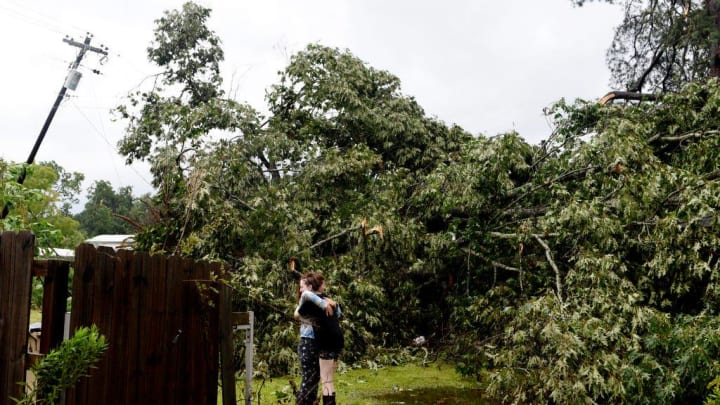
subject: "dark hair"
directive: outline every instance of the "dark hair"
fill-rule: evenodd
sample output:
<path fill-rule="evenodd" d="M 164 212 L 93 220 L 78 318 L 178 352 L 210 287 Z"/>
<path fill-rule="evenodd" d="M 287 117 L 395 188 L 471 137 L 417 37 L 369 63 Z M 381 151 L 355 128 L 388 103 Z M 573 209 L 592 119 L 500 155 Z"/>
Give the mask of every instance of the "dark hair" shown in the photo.
<path fill-rule="evenodd" d="M 307 272 L 300 278 L 306 280 L 306 284 L 312 287 L 313 291 L 318 291 L 324 282 L 324 278 L 321 273 L 311 272 Z"/>

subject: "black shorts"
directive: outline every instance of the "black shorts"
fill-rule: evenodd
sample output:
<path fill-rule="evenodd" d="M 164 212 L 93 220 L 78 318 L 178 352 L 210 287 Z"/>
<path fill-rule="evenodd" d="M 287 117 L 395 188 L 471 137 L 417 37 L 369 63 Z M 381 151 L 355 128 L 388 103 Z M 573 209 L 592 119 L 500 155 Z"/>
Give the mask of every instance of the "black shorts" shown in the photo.
<path fill-rule="evenodd" d="M 338 360 L 339 358 L 339 351 L 321 350 L 319 352 L 319 358 L 323 360 Z"/>

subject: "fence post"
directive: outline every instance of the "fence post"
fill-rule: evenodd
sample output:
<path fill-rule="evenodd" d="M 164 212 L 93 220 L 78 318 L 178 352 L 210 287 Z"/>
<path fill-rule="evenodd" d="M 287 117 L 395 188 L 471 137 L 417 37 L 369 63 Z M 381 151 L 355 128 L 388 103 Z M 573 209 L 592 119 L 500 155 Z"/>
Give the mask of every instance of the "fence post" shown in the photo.
<path fill-rule="evenodd" d="M 254 322 L 254 311 L 248 311 L 248 328 L 246 332 L 245 347 L 245 371 L 246 375 L 245 394 L 245 405 L 251 405 L 252 401 L 252 390 L 253 364 L 253 360 Z"/>
<path fill-rule="evenodd" d="M 234 330 L 246 330 L 245 340 L 245 404 L 250 405 L 252 402 L 252 388 L 253 366 L 253 354 L 254 349 L 253 345 L 254 337 L 254 311 L 249 311 L 247 312 L 236 312 L 232 313 L 233 317 L 232 325 Z"/>

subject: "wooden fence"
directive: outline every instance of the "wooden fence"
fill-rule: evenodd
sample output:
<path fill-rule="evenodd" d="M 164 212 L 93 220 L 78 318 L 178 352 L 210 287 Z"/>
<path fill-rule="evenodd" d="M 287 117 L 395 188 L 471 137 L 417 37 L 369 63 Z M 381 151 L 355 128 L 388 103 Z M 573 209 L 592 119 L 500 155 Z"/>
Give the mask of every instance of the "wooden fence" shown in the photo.
<path fill-rule="evenodd" d="M 22 393 L 22 387 L 17 383 L 25 380 L 27 333 L 30 311 L 30 303 L 32 283 L 31 270 L 34 252 L 34 235 L 30 232 L 22 232 L 18 234 L 10 233 L 0 233 L 0 404 L 11 403 L 8 397 L 19 398 Z M 22 333 L 18 333 L 18 328 L 23 328 Z"/>
<path fill-rule="evenodd" d="M 109 349 L 90 377 L 66 392 L 65 405 L 158 403 L 167 404 L 217 404 L 220 334 L 218 310 L 218 284 L 211 279 L 221 271 L 218 263 L 197 262 L 175 256 L 154 255 L 82 244 L 76 249 L 72 290 L 71 331 L 81 326 L 96 324 L 109 343 Z M 8 397 L 19 397 L 27 363 L 26 351 L 32 271 L 45 277 L 41 350 L 44 353 L 61 342 L 67 286 L 68 263 L 33 261 L 33 236 L 30 232 L 12 233 L 0 233 L 0 403 L 6 403 Z M 224 336 L 224 345 L 232 336 Z"/>
<path fill-rule="evenodd" d="M 175 256 L 152 255 L 102 247 L 97 249 L 91 245 L 82 244 L 76 250 L 70 329 L 95 324 L 108 339 L 109 349 L 92 376 L 67 393 L 66 405 L 159 403 L 168 404 L 216 404 L 219 360 L 217 302 L 217 290 L 210 281 L 211 274 L 219 274 L 219 264 L 197 262 Z"/>

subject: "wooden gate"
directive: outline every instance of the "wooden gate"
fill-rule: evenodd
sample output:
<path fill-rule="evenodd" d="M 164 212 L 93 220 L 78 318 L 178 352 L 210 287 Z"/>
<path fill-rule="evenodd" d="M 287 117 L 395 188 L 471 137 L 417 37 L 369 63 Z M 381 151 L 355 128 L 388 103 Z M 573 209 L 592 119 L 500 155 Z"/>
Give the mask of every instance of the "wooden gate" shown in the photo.
<path fill-rule="evenodd" d="M 70 330 L 95 324 L 108 341 L 109 349 L 91 377 L 67 392 L 66 405 L 107 404 L 217 404 L 219 352 L 217 289 L 210 280 L 212 274 L 218 274 L 220 266 L 216 263 L 197 262 L 175 256 L 153 255 L 109 248 L 97 248 L 83 243 L 76 250 Z"/>
<path fill-rule="evenodd" d="M 198 262 L 174 256 L 154 255 L 82 244 L 76 250 L 73 281 L 70 332 L 81 326 L 97 325 L 109 344 L 108 350 L 90 377 L 66 392 L 66 405 L 162 403 L 166 404 L 216 404 L 219 362 L 219 343 L 218 292 L 217 283 L 211 280 L 221 271 L 218 263 Z M 8 397 L 20 398 L 28 360 L 26 356 L 32 276 L 32 272 L 45 277 L 41 349 L 43 353 L 60 343 L 64 317 L 68 263 L 33 261 L 34 237 L 30 232 L 2 232 L 0 236 L 0 404 L 9 403 Z"/>

